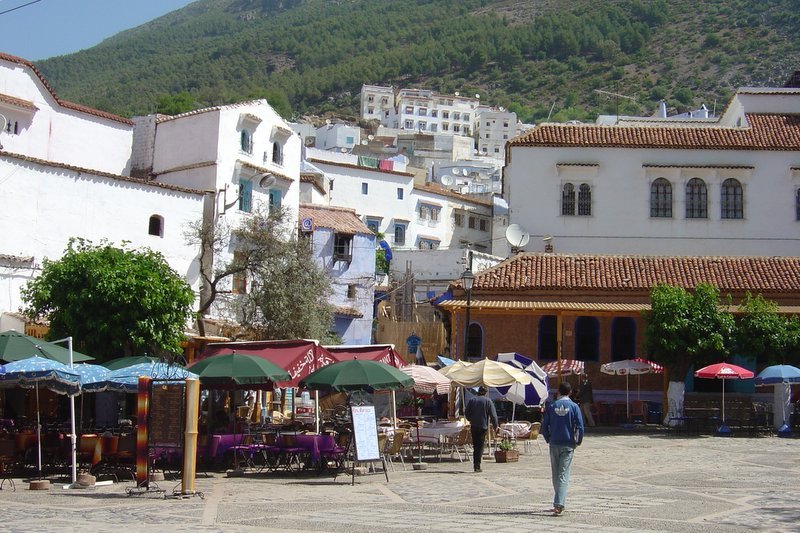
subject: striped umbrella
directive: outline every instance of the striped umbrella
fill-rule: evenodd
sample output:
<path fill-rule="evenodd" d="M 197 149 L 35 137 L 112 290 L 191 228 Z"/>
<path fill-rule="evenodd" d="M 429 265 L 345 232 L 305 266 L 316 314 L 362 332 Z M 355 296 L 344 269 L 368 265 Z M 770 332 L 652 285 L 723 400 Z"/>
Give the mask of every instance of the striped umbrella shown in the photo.
<path fill-rule="evenodd" d="M 584 361 L 563 359 L 561 361 L 561 376 L 576 374 L 574 375 L 578 375 L 584 372 Z M 553 361 L 541 367 L 547 373 L 549 377 L 558 377 L 558 361 Z"/>

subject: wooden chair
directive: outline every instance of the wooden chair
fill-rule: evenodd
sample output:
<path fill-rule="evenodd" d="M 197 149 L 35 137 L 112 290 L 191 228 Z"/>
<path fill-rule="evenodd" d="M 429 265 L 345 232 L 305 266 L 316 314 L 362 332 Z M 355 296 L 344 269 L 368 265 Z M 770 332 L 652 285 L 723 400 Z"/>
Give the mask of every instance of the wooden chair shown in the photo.
<path fill-rule="evenodd" d="M 526 437 L 519 437 L 517 438 L 523 442 L 523 448 L 526 452 L 530 449 L 531 443 L 536 443 L 540 455 L 542 452 L 541 445 L 538 439 L 541 427 L 541 422 L 535 422 L 530 425 L 530 430 Z"/>
<path fill-rule="evenodd" d="M 406 431 L 402 429 L 396 429 L 391 441 L 388 444 L 384 454 L 394 472 L 394 467 L 393 460 L 395 457 L 399 457 L 404 470 L 406 469 L 402 452 L 403 447 L 406 434 Z"/>
<path fill-rule="evenodd" d="M 457 455 L 460 462 L 469 457 L 468 447 L 471 443 L 471 431 L 469 426 L 464 426 L 457 434 L 445 437 L 442 449 L 442 451 L 450 450 L 450 456 Z M 463 451 L 464 457 L 461 456 Z"/>

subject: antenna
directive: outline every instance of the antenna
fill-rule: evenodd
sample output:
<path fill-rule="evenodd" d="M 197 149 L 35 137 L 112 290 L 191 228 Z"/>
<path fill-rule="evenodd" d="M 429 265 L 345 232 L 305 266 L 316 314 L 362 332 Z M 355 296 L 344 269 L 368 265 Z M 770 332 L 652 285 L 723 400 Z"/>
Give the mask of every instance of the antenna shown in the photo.
<path fill-rule="evenodd" d="M 453 176 L 449 174 L 444 174 L 440 179 L 441 184 L 447 187 L 449 187 L 453 185 L 455 181 L 454 177 Z"/>
<path fill-rule="evenodd" d="M 265 189 L 272 187 L 276 183 L 277 179 L 273 174 L 267 173 L 260 175 L 259 186 Z"/>
<path fill-rule="evenodd" d="M 526 229 L 519 224 L 510 224 L 506 230 L 506 238 L 510 245 L 511 245 L 512 253 L 517 253 L 521 251 L 521 248 L 525 246 L 530 240 L 530 236 Z"/>
<path fill-rule="evenodd" d="M 615 97 L 615 108 L 616 106 L 615 113 L 618 118 L 619 116 L 619 99 L 622 98 L 630 100 L 636 102 L 636 96 L 630 96 L 598 89 L 594 89 L 594 92 L 606 95 Z"/>
<path fill-rule="evenodd" d="M 545 244 L 545 252 L 548 253 L 552 253 L 553 251 L 553 247 L 552 242 L 553 236 L 549 234 L 545 234 L 541 237 Z"/>

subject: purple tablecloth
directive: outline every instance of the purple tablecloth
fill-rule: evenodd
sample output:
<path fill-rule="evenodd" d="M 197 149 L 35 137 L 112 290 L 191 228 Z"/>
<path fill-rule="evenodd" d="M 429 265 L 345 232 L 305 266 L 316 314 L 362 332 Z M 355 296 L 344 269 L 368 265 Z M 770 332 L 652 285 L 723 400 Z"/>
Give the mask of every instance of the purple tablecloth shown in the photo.
<path fill-rule="evenodd" d="M 319 463 L 321 456 L 321 451 L 330 450 L 334 449 L 335 445 L 335 438 L 331 435 L 301 434 L 295 436 L 294 447 L 302 448 L 310 452 L 312 462 Z M 279 446 L 284 446 L 284 440 L 282 436 L 278 442 Z"/>

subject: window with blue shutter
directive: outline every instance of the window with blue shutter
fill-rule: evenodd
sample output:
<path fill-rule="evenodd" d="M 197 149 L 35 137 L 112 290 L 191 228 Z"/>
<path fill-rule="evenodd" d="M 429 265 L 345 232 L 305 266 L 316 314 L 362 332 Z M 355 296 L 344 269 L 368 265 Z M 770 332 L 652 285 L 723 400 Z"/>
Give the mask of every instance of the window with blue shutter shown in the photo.
<path fill-rule="evenodd" d="M 239 210 L 245 212 L 252 212 L 252 192 L 253 186 L 252 181 L 243 179 L 239 181 Z"/>

